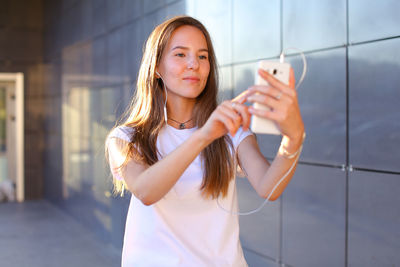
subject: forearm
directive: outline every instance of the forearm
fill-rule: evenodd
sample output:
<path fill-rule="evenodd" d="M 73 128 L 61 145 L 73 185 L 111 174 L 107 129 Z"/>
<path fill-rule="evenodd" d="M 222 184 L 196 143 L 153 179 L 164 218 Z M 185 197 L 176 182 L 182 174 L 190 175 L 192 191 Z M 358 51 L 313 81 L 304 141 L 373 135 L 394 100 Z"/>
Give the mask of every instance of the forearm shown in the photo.
<path fill-rule="evenodd" d="M 299 155 L 295 154 L 292 158 L 288 157 L 284 151 L 280 149 L 277 153 L 274 159 L 262 178 L 259 181 L 259 185 L 256 187 L 259 188 L 259 194 L 265 198 L 269 197 L 269 199 L 273 201 L 277 199 L 283 192 L 293 176 L 297 166 L 297 159 Z M 294 140 L 290 140 L 286 137 L 283 137 L 281 144 L 289 154 L 293 154 L 301 149 L 303 137 Z M 272 195 L 269 194 L 273 191 Z M 285 179 L 283 177 L 286 175 Z"/>
<path fill-rule="evenodd" d="M 156 202 L 169 192 L 187 168 L 200 153 L 203 149 L 211 143 L 211 141 L 204 138 L 198 130 L 194 134 L 172 152 L 162 159 L 139 174 L 128 186 L 138 199 L 139 198 L 145 205 L 150 205 Z"/>

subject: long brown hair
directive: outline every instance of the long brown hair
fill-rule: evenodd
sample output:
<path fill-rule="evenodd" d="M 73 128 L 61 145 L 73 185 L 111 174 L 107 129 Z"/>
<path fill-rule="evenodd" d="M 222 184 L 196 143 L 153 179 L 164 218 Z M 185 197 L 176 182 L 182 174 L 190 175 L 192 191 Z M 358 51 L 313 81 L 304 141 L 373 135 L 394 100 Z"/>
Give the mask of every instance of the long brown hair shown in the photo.
<path fill-rule="evenodd" d="M 138 76 L 136 92 L 132 100 L 130 107 L 125 114 L 126 119 L 121 125 L 134 128 L 134 133 L 127 149 L 125 163 L 120 167 L 123 167 L 130 158 L 151 165 L 158 161 L 156 143 L 159 132 L 164 126 L 164 98 L 162 80 L 157 78 L 155 74 L 157 65 L 160 61 L 166 46 L 173 32 L 181 26 L 188 25 L 198 28 L 204 34 L 208 48 L 208 55 L 210 66 L 210 71 L 205 88 L 197 98 L 193 113 L 193 118 L 198 128 L 202 127 L 217 106 L 218 82 L 218 72 L 215 54 L 208 31 L 198 20 L 188 16 L 179 16 L 170 19 L 157 26 L 150 35 L 146 43 L 144 52 Z M 204 196 L 215 198 L 221 194 L 226 197 L 228 190 L 229 182 L 233 178 L 235 166 L 231 139 L 227 135 L 215 140 L 200 153 L 205 170 L 201 188 Z M 122 181 L 114 179 L 114 193 L 123 193 Z"/>

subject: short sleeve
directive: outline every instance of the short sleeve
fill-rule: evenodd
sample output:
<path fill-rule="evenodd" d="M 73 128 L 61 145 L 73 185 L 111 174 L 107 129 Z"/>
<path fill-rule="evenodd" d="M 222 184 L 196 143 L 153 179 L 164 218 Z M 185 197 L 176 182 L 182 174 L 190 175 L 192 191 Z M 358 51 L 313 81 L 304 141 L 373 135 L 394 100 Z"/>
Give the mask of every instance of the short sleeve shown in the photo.
<path fill-rule="evenodd" d="M 119 126 L 111 131 L 106 140 L 106 144 L 108 155 L 110 170 L 114 178 L 118 180 L 123 180 L 122 174 L 120 168 L 125 160 L 126 155 L 124 150 L 127 148 L 127 144 L 131 141 L 131 138 L 134 130 L 130 127 L 123 126 Z"/>
<path fill-rule="evenodd" d="M 107 141 L 111 138 L 119 138 L 125 141 L 130 142 L 132 137 L 133 132 L 134 132 L 133 128 L 125 126 L 121 126 L 114 128 L 109 134 L 107 140 Z"/>
<path fill-rule="evenodd" d="M 237 149 L 237 148 L 242 141 L 248 136 L 253 134 L 250 130 L 244 131 L 242 127 L 240 127 L 237 131 L 235 135 L 235 136 L 231 137 L 233 136 L 229 134 L 232 140 L 232 142 L 234 146 L 235 152 Z"/>

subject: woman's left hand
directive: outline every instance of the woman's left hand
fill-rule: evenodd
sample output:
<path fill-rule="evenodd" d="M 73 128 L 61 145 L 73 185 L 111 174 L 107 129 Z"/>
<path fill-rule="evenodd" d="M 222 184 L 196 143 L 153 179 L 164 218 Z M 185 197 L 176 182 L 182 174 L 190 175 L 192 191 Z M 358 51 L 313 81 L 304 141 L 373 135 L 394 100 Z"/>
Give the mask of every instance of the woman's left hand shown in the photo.
<path fill-rule="evenodd" d="M 255 102 L 269 107 L 272 110 L 261 110 L 250 106 L 249 111 L 252 115 L 255 115 L 275 121 L 280 129 L 283 136 L 285 136 L 291 140 L 296 141 L 301 140 L 304 132 L 304 124 L 300 112 L 295 85 L 295 79 L 292 67 L 290 70 L 289 85 L 284 84 L 267 72 L 261 69 L 258 70 L 259 75 L 268 82 L 269 86 L 255 85 L 249 88 L 250 96 L 247 97 L 247 101 L 254 103 Z"/>

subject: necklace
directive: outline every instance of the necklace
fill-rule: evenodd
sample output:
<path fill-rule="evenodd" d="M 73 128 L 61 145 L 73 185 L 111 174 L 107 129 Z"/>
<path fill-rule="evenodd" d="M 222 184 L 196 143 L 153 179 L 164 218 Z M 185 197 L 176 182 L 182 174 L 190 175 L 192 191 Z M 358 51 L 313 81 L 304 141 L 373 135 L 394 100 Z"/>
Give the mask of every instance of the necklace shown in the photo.
<path fill-rule="evenodd" d="M 175 120 L 171 118 L 168 118 L 168 119 L 173 121 L 174 122 L 178 123 L 179 125 L 179 129 L 184 129 L 186 128 L 185 124 L 192 120 L 192 118 L 184 122 L 180 122 Z"/>

